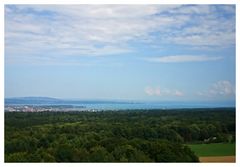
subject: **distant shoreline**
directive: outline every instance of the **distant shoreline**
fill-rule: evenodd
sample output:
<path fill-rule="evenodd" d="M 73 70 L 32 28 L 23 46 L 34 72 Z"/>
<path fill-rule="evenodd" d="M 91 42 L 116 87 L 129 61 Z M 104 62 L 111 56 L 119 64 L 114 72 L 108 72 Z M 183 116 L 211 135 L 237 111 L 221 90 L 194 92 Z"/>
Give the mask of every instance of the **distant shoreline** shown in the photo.
<path fill-rule="evenodd" d="M 126 109 L 100 109 L 88 108 L 84 106 L 61 105 L 27 105 L 21 104 L 23 105 L 6 105 L 4 111 L 7 112 L 112 112 L 116 111 L 123 112 L 132 112 L 137 111 L 135 112 L 154 111 L 191 111 L 198 110 L 196 111 L 213 110 L 227 110 L 234 111 L 237 109 L 234 107 L 209 107 L 189 108 L 141 108 L 143 109 L 139 108 L 131 109 L 132 108 Z"/>
<path fill-rule="evenodd" d="M 17 107 L 22 111 L 57 111 L 59 107 L 60 111 L 99 111 L 112 110 L 116 111 L 123 110 L 145 110 L 160 109 L 164 110 L 171 109 L 189 109 L 210 108 L 235 108 L 235 102 L 211 102 L 213 101 L 205 102 L 197 102 L 175 101 L 163 101 L 159 102 L 139 101 L 122 101 L 118 100 L 114 101 L 106 100 L 67 100 L 45 97 L 19 97 L 17 98 L 5 98 L 5 109 L 12 111 L 18 111 Z"/>

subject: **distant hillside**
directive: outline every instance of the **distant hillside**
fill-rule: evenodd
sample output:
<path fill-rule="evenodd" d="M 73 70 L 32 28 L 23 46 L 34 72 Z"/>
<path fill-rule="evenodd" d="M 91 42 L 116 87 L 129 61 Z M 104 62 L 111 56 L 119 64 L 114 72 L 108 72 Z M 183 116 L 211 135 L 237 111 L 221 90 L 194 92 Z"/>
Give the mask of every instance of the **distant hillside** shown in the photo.
<path fill-rule="evenodd" d="M 121 101 L 99 100 L 67 100 L 54 98 L 46 97 L 15 97 L 13 98 L 5 98 L 5 103 L 6 105 L 17 104 L 84 104 L 82 103 L 87 104 L 131 104 L 134 102 Z"/>
<path fill-rule="evenodd" d="M 5 104 L 47 104 L 60 103 L 64 101 L 59 99 L 47 97 L 17 97 L 15 98 L 5 98 Z"/>

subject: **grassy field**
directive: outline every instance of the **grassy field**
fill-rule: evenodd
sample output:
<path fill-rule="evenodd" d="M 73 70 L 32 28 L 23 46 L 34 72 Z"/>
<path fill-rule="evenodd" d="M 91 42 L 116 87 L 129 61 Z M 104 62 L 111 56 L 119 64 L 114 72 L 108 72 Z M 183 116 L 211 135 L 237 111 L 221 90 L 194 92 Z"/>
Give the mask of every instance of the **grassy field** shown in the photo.
<path fill-rule="evenodd" d="M 193 151 L 194 151 L 196 155 L 200 157 L 217 156 L 230 156 L 235 155 L 235 143 L 214 143 L 210 144 L 196 144 L 188 145 L 192 150 Z"/>

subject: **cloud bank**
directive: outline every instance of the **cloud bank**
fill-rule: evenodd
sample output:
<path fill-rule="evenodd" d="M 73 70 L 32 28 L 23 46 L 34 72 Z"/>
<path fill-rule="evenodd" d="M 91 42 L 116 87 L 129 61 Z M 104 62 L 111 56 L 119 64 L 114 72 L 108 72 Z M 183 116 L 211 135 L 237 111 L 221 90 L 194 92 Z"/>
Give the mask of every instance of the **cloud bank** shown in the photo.
<path fill-rule="evenodd" d="M 221 81 L 217 81 L 217 82 L 212 84 L 209 89 L 201 92 L 198 92 L 198 95 L 202 96 L 215 97 L 224 97 L 235 96 L 235 87 L 230 81 L 226 80 L 219 80 Z"/>
<path fill-rule="evenodd" d="M 76 59 L 76 57 L 95 57 L 116 55 L 120 55 L 128 53 L 138 53 L 139 49 L 136 45 L 141 44 L 150 47 L 165 45 L 179 45 L 186 48 L 203 47 L 208 48 L 212 47 L 221 48 L 231 47 L 235 45 L 235 7 L 232 5 L 5 5 L 5 40 L 6 62 L 18 64 L 27 63 L 43 63 L 47 61 L 59 62 L 65 62 L 69 59 Z M 202 58 L 186 56 L 180 59 L 188 61 L 200 61 L 220 59 L 220 57 L 211 57 L 203 56 Z M 158 59 L 158 61 L 167 62 L 181 61 L 177 56 Z"/>
<path fill-rule="evenodd" d="M 144 91 L 148 96 L 184 96 L 184 93 L 182 91 L 176 90 L 164 89 L 160 89 L 160 87 L 154 87 L 156 88 L 148 86 L 147 86 Z"/>
<path fill-rule="evenodd" d="M 218 60 L 223 59 L 223 57 L 217 56 L 208 56 L 202 55 L 202 56 L 186 55 L 176 55 L 172 56 L 165 56 L 159 57 L 147 58 L 144 60 L 151 62 L 169 63 L 173 63 L 190 62 L 197 62 L 210 61 L 214 61 Z"/>

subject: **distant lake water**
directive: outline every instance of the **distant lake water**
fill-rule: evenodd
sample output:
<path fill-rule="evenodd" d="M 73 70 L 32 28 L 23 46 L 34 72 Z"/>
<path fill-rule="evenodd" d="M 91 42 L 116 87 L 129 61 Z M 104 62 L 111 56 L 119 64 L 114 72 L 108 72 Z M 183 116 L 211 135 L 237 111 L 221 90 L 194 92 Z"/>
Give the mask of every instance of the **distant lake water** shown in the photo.
<path fill-rule="evenodd" d="M 207 108 L 226 107 L 234 107 L 234 105 L 230 104 L 226 104 L 208 103 L 179 103 L 173 102 L 155 103 L 149 103 L 145 102 L 143 103 L 89 103 L 73 104 L 71 105 L 78 106 L 83 106 L 87 109 L 109 110 L 115 110 L 134 109 L 171 109 L 190 108 Z"/>
<path fill-rule="evenodd" d="M 107 102 L 87 101 L 75 101 L 73 102 L 69 101 L 65 101 L 60 103 L 59 102 L 55 103 L 47 103 L 49 102 L 43 103 L 20 103 L 15 104 L 11 103 L 12 104 L 4 103 L 7 105 L 31 105 L 35 106 L 52 105 L 69 105 L 73 106 L 77 108 L 81 108 L 82 106 L 82 109 L 91 110 L 95 109 L 96 110 L 120 110 L 141 109 L 171 109 L 192 108 L 207 108 L 228 107 L 235 107 L 235 103 L 233 102 L 216 103 L 216 102 L 165 102 L 114 102 Z"/>

